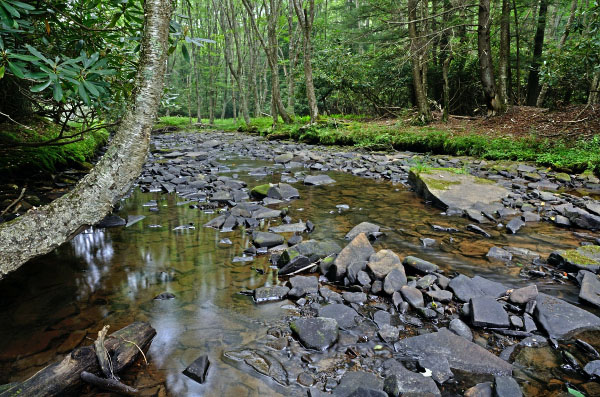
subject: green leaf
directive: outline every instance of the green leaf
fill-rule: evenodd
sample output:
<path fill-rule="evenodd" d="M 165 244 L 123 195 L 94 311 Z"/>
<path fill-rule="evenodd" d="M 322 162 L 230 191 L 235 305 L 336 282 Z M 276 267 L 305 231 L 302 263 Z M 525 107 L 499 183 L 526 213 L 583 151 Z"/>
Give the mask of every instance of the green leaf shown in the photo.
<path fill-rule="evenodd" d="M 38 61 L 38 58 L 30 55 L 18 54 L 10 54 L 9 57 L 13 59 L 18 59 L 20 60 L 32 62 L 33 61 Z"/>
<path fill-rule="evenodd" d="M 2 79 L 4 75 L 5 71 L 5 66 L 1 66 L 0 69 L 0 79 Z"/>
<path fill-rule="evenodd" d="M 19 1 L 11 0 L 10 1 L 10 3 L 17 7 L 28 11 L 32 11 L 35 10 L 35 6 L 34 8 L 33 6 Z"/>
<path fill-rule="evenodd" d="M 190 63 L 190 58 L 189 53 L 185 44 L 182 44 L 182 53 L 185 60 L 189 63 Z"/>
<path fill-rule="evenodd" d="M 91 95 L 96 97 L 100 95 L 100 94 L 96 87 L 91 83 L 87 81 L 83 81 L 83 84 L 87 90 L 88 91 L 89 91 Z"/>
<path fill-rule="evenodd" d="M 576 397 L 584 397 L 586 396 L 582 393 L 572 388 L 568 387 L 568 393 Z"/>
<path fill-rule="evenodd" d="M 40 92 L 44 90 L 51 84 L 51 80 L 49 78 L 49 80 L 45 82 L 34 86 L 30 88 L 30 91 L 35 92 Z"/>
<path fill-rule="evenodd" d="M 53 90 L 53 96 L 56 101 L 59 102 L 62 100 L 63 96 L 63 91 L 60 82 L 56 82 L 54 85 Z"/>
<path fill-rule="evenodd" d="M 0 38 L 0 50 L 4 50 L 4 43 L 1 37 Z"/>
<path fill-rule="evenodd" d="M 18 66 L 14 63 L 8 62 L 8 64 L 9 68 L 16 77 L 21 79 L 25 78 L 24 71 Z"/>
<path fill-rule="evenodd" d="M 8 3 L 4 1 L 0 1 L 0 5 L 2 5 L 6 11 L 8 11 L 13 17 L 18 18 L 20 17 L 20 13 L 13 7 Z"/>
<path fill-rule="evenodd" d="M 40 52 L 36 49 L 30 45 L 26 45 L 26 47 L 33 55 L 47 63 L 47 64 L 52 65 L 53 63 L 49 60 Z"/>
<path fill-rule="evenodd" d="M 80 84 L 78 90 L 80 96 L 86 105 L 89 105 L 90 101 L 89 97 L 84 87 L 84 84 Z"/>

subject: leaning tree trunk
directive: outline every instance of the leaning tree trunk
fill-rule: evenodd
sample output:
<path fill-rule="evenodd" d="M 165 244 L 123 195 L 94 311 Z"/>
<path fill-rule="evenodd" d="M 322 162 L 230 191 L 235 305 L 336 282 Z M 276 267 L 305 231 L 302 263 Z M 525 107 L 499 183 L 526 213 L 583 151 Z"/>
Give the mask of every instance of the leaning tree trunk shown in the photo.
<path fill-rule="evenodd" d="M 79 182 L 72 191 L 45 206 L 31 210 L 21 217 L 0 226 L 0 279 L 32 258 L 49 252 L 70 239 L 85 226 L 93 225 L 110 212 L 114 205 L 128 190 L 135 179 L 139 174 L 145 161 L 149 145 L 151 129 L 154 123 L 163 88 L 168 48 L 168 39 L 170 19 L 172 8 L 171 0 L 146 0 L 144 4 L 145 14 L 145 26 L 135 88 L 130 105 L 106 153 L 90 173 Z"/>
<path fill-rule="evenodd" d="M 480 76 L 484 92 L 485 99 L 488 111 L 488 114 L 494 114 L 503 111 L 502 103 L 496 89 L 494 77 L 491 53 L 490 36 L 490 0 L 480 0 L 479 4 L 478 25 L 478 51 L 480 71 Z"/>

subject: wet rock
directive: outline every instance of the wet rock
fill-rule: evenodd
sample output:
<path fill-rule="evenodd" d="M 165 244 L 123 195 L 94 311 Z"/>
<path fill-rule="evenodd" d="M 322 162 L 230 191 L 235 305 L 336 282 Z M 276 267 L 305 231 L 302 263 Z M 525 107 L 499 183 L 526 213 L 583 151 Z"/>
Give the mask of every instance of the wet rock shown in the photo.
<path fill-rule="evenodd" d="M 331 184 L 335 183 L 335 180 L 325 174 L 320 174 L 318 175 L 309 175 L 305 177 L 304 182 L 305 185 L 313 185 L 317 186 Z"/>
<path fill-rule="evenodd" d="M 440 356 L 445 358 L 448 362 L 451 369 L 464 371 L 469 373 L 478 374 L 507 375 L 511 375 L 512 371 L 512 366 L 480 346 L 443 328 L 438 331 L 422 335 L 407 338 L 401 340 L 394 345 L 400 356 L 414 358 L 423 358 L 429 356 Z"/>
<path fill-rule="evenodd" d="M 571 223 L 581 228 L 586 229 L 600 229 L 600 216 L 595 215 L 588 212 L 582 209 L 571 205 L 566 207 L 563 212 L 563 215 L 568 218 Z"/>
<path fill-rule="evenodd" d="M 228 351 L 224 352 L 224 357 L 237 361 L 242 361 L 258 372 L 271 378 L 280 384 L 286 386 L 288 385 L 288 376 L 287 372 L 279 360 L 269 354 L 260 351 L 248 349 L 237 351 Z"/>
<path fill-rule="evenodd" d="M 527 211 L 523 213 L 522 216 L 523 221 L 528 222 L 539 222 L 541 219 L 540 215 L 536 213 L 529 211 Z"/>
<path fill-rule="evenodd" d="M 400 291 L 403 286 L 406 286 L 407 282 L 406 276 L 404 273 L 403 269 L 396 268 L 389 272 L 385 278 L 383 285 L 383 289 L 386 294 L 391 295 L 395 292 Z"/>
<path fill-rule="evenodd" d="M 183 371 L 183 374 L 189 377 L 199 383 L 204 383 L 209 370 L 210 362 L 207 356 L 203 355 L 198 358 Z"/>
<path fill-rule="evenodd" d="M 487 218 L 483 216 L 482 212 L 480 210 L 472 209 L 466 209 L 464 212 L 465 216 L 469 219 L 478 223 L 484 223 L 489 222 Z"/>
<path fill-rule="evenodd" d="M 283 300 L 287 294 L 290 290 L 287 286 L 276 285 L 278 286 L 262 287 L 258 288 L 254 290 L 254 300 L 258 303 L 277 301 Z"/>
<path fill-rule="evenodd" d="M 321 350 L 325 350 L 338 340 L 338 324 L 335 319 L 322 317 L 318 317 L 316 318 L 300 318 L 290 323 L 290 328 L 302 344 L 308 349 Z"/>
<path fill-rule="evenodd" d="M 480 383 L 466 390 L 463 397 L 492 397 L 492 393 L 493 391 L 492 386 L 492 382 L 483 382 L 485 383 Z"/>
<path fill-rule="evenodd" d="M 294 235 L 290 237 L 287 242 L 289 246 L 293 246 L 302 242 L 303 239 L 302 236 L 298 235 Z"/>
<path fill-rule="evenodd" d="M 323 241 L 311 240 L 307 240 L 285 250 L 282 254 L 278 261 L 278 266 L 282 266 L 286 264 L 296 256 L 301 255 L 309 258 L 310 262 L 315 262 L 318 260 L 340 252 L 342 248 L 335 242 L 328 240 Z"/>
<path fill-rule="evenodd" d="M 448 361 L 443 357 L 434 356 L 430 356 L 419 359 L 418 363 L 421 368 L 426 371 L 430 370 L 432 379 L 439 384 L 443 383 L 454 376 L 450 368 Z"/>
<path fill-rule="evenodd" d="M 342 292 L 342 297 L 346 302 L 351 303 L 362 304 L 366 302 L 367 301 L 367 297 L 365 293 L 361 292 L 344 292 L 343 294 Z"/>
<path fill-rule="evenodd" d="M 385 342 L 388 343 L 393 343 L 397 341 L 399 337 L 399 329 L 396 327 L 389 325 L 390 324 L 386 324 L 382 326 L 378 332 L 379 337 Z"/>
<path fill-rule="evenodd" d="M 434 246 L 437 242 L 435 239 L 429 238 L 422 238 L 420 239 L 423 246 L 424 247 L 426 248 Z"/>
<path fill-rule="evenodd" d="M 342 377 L 338 386 L 333 390 L 333 395 L 337 397 L 348 397 L 359 388 L 363 388 L 381 390 L 383 385 L 383 381 L 373 373 L 360 371 L 347 371 Z"/>
<path fill-rule="evenodd" d="M 510 324 L 508 315 L 501 304 L 492 297 L 483 296 L 470 299 L 470 305 L 471 322 L 474 326 L 498 328 L 508 328 Z"/>
<path fill-rule="evenodd" d="M 98 228 L 104 228 L 119 227 L 124 226 L 128 223 L 127 222 L 126 220 L 116 215 L 108 215 L 94 226 Z"/>
<path fill-rule="evenodd" d="M 255 231 L 252 235 L 254 245 L 258 247 L 273 247 L 284 243 L 285 240 L 284 237 L 278 234 L 266 232 Z"/>
<path fill-rule="evenodd" d="M 274 226 L 269 228 L 269 231 L 273 233 L 301 233 L 305 231 L 306 229 L 306 224 L 302 222 L 297 222 L 299 223 L 282 224 L 284 225 Z"/>
<path fill-rule="evenodd" d="M 166 300 L 175 299 L 176 296 L 173 294 L 169 292 L 163 292 L 154 297 L 154 300 Z"/>
<path fill-rule="evenodd" d="M 408 256 L 404 258 L 402 264 L 410 269 L 408 270 L 418 274 L 427 274 L 439 271 L 439 267 L 432 263 L 416 257 Z"/>
<path fill-rule="evenodd" d="M 343 329 L 347 329 L 355 327 L 357 324 L 354 318 L 358 316 L 358 313 L 352 308 L 343 304 L 330 304 L 319 309 L 318 313 L 319 317 L 330 318 L 335 319 L 340 327 Z"/>
<path fill-rule="evenodd" d="M 280 337 L 278 338 L 270 341 L 266 343 L 267 346 L 275 350 L 282 350 L 288 346 L 288 341 L 287 337 Z"/>
<path fill-rule="evenodd" d="M 509 376 L 495 376 L 494 381 L 494 397 L 521 397 L 522 395 L 521 389 L 515 379 Z"/>
<path fill-rule="evenodd" d="M 452 320 L 449 324 L 449 330 L 456 334 L 457 335 L 462 337 L 469 341 L 473 341 L 473 335 L 471 330 L 467 324 L 466 324 L 461 320 L 457 318 Z"/>
<path fill-rule="evenodd" d="M 520 217 L 516 217 L 516 218 L 511 219 L 506 226 L 506 229 L 512 234 L 516 234 L 525 224 L 525 223 Z"/>
<path fill-rule="evenodd" d="M 388 397 L 387 393 L 384 392 L 384 391 L 372 388 L 366 388 L 361 386 L 353 392 L 348 395 L 348 397 Z"/>
<path fill-rule="evenodd" d="M 509 252 L 501 248 L 493 246 L 494 247 L 491 247 L 486 255 L 489 258 L 504 261 L 510 261 L 512 258 L 512 254 Z"/>
<path fill-rule="evenodd" d="M 341 281 L 345 275 L 348 267 L 352 262 L 359 261 L 367 261 L 374 251 L 365 233 L 361 233 L 354 238 L 350 243 L 339 252 L 328 272 L 328 278 L 338 281 Z"/>
<path fill-rule="evenodd" d="M 483 236 L 487 238 L 490 238 L 491 236 L 490 234 L 478 226 L 473 224 L 469 224 L 466 228 L 467 230 Z"/>
<path fill-rule="evenodd" d="M 397 365 L 392 371 L 392 373 L 385 378 L 383 390 L 391 397 L 410 396 L 416 397 L 421 396 L 426 397 L 441 396 L 440 392 L 432 378 L 423 376 L 422 374 L 412 372 L 408 370 L 401 365 Z"/>
<path fill-rule="evenodd" d="M 289 282 L 292 287 L 288 293 L 288 295 L 295 298 L 299 298 L 307 294 L 313 293 L 317 293 L 319 289 L 318 278 L 311 276 L 295 276 L 290 278 Z"/>
<path fill-rule="evenodd" d="M 376 233 L 379 233 L 380 229 L 380 226 L 369 222 L 362 222 L 356 226 L 352 229 L 346 234 L 345 239 L 350 240 L 354 239 L 355 237 L 361 233 L 365 233 L 369 237 Z"/>
<path fill-rule="evenodd" d="M 568 271 L 586 270 L 591 272 L 598 273 L 600 269 L 600 246 L 594 245 L 580 246 L 576 249 L 552 252 L 548 258 L 548 263 L 556 266 L 563 267 Z"/>
<path fill-rule="evenodd" d="M 538 294 L 537 286 L 533 284 L 528 286 L 514 290 L 510 293 L 509 298 L 510 302 L 517 304 L 524 304 L 531 300 L 535 299 Z"/>
<path fill-rule="evenodd" d="M 297 380 L 297 381 L 300 385 L 308 387 L 312 386 L 315 382 L 315 380 L 311 374 L 306 372 L 303 372 L 298 375 Z"/>
<path fill-rule="evenodd" d="M 278 274 L 282 276 L 290 274 L 306 268 L 312 263 L 305 256 L 299 255 L 294 258 L 288 263 L 279 269 Z"/>
<path fill-rule="evenodd" d="M 126 227 L 129 227 L 141 221 L 147 217 L 143 215 L 128 215 L 126 223 Z"/>
<path fill-rule="evenodd" d="M 490 180 L 479 178 L 463 173 L 458 170 L 450 168 L 439 169 L 438 167 L 433 169 L 420 172 L 411 169 L 409 176 L 409 181 L 416 191 L 419 194 L 443 209 L 452 208 L 457 208 L 463 210 L 470 208 L 479 203 L 486 205 L 499 202 L 508 195 L 509 191 Z"/>
<path fill-rule="evenodd" d="M 587 271 L 580 271 L 580 274 L 582 274 L 580 291 L 579 298 L 593 305 L 600 307 L 600 281 L 597 275 L 591 272 Z"/>
<path fill-rule="evenodd" d="M 321 286 L 319 290 L 320 294 L 324 298 L 326 302 L 331 303 L 341 303 L 344 301 L 343 300 L 340 294 L 334 291 L 333 291 L 326 287 Z"/>
<path fill-rule="evenodd" d="M 412 287 L 406 286 L 401 287 L 400 292 L 406 302 L 408 302 L 411 307 L 416 308 L 420 308 L 424 307 L 424 301 L 422 293 L 417 288 Z"/>
<path fill-rule="evenodd" d="M 273 161 L 276 163 L 289 163 L 294 157 L 295 156 L 291 153 L 284 153 L 274 157 Z"/>
<path fill-rule="evenodd" d="M 270 187 L 267 192 L 267 197 L 280 200 L 288 200 L 295 199 L 301 197 L 297 189 L 290 185 L 285 183 L 280 183 Z"/>
<path fill-rule="evenodd" d="M 496 298 L 501 297 L 507 291 L 506 287 L 499 283 L 477 276 L 470 278 L 461 274 L 450 281 L 449 287 L 460 301 L 467 302 L 474 297 L 483 296 L 490 296 Z"/>
<path fill-rule="evenodd" d="M 584 372 L 589 375 L 587 376 L 594 377 L 600 377 L 600 360 L 595 360 L 587 363 L 584 368 Z"/>
<path fill-rule="evenodd" d="M 550 337 L 559 339 L 572 332 L 600 328 L 600 318 L 585 310 L 577 307 L 557 298 L 552 297 L 543 293 L 539 293 L 536 299 L 536 305 L 534 313 L 534 317 Z"/>
<path fill-rule="evenodd" d="M 438 277 L 434 274 L 429 274 L 427 275 L 422 277 L 418 279 L 416 283 L 416 287 L 420 289 L 426 289 L 430 287 L 436 282 L 437 278 Z"/>

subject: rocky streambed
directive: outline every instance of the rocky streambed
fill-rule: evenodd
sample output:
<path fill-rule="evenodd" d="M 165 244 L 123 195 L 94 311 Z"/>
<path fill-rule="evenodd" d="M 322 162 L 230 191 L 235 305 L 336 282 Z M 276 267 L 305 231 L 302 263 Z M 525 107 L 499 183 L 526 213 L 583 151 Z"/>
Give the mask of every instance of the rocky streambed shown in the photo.
<path fill-rule="evenodd" d="M 150 365 L 124 376 L 146 395 L 318 395 L 357 396 L 440 395 L 600 395 L 598 294 L 599 240 L 598 182 L 593 175 L 570 176 L 521 164 L 500 164 L 464 158 L 426 157 L 405 153 L 365 153 L 334 150 L 293 143 L 271 142 L 252 136 L 218 133 L 179 133 L 154 136 L 152 153 L 131 197 L 123 201 L 122 208 L 60 250 L 4 281 L 0 352 L 1 382 L 16 381 L 81 343 L 104 323 L 119 324 L 133 320 L 151 322 L 159 333 L 149 352 Z M 36 270 L 44 277 L 22 292 L 18 286 Z"/>

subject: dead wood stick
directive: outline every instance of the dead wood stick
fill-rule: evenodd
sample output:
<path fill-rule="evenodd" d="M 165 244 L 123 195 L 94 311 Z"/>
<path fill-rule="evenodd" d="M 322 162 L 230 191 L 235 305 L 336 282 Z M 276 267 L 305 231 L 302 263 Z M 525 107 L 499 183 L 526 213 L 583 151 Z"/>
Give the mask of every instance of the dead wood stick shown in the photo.
<path fill-rule="evenodd" d="M 7 207 L 0 213 L 0 216 L 2 216 L 10 210 L 10 208 L 17 204 L 23 197 L 26 190 L 26 187 L 24 187 L 21 191 L 20 195 Z"/>
<path fill-rule="evenodd" d="M 86 346 L 74 350 L 61 361 L 53 364 L 43 369 L 28 379 L 6 390 L 0 392 L 0 397 L 17 397 L 25 396 L 48 397 L 76 393 L 83 383 L 80 374 L 84 371 L 96 374 L 102 374 L 93 346 Z M 135 361 L 139 354 L 138 348 L 129 342 L 124 342 L 124 339 L 132 342 L 144 349 L 149 345 L 157 332 L 148 323 L 136 322 L 113 333 L 105 339 L 105 348 L 111 353 L 114 373 L 118 374 L 121 370 Z"/>
<path fill-rule="evenodd" d="M 94 343 L 94 347 L 99 364 L 102 371 L 107 379 L 116 379 L 115 375 L 114 375 L 112 363 L 104 342 L 107 333 L 110 326 L 106 324 L 98 333 L 98 337 Z"/>
<path fill-rule="evenodd" d="M 81 379 L 85 382 L 100 389 L 116 393 L 127 396 L 137 396 L 139 392 L 138 390 L 132 387 L 126 385 L 115 379 L 109 379 L 101 378 L 93 374 L 86 371 L 82 371 L 80 375 Z"/>

